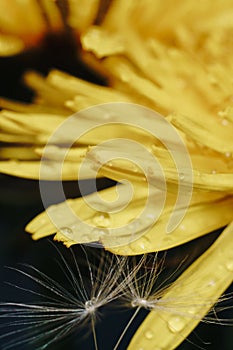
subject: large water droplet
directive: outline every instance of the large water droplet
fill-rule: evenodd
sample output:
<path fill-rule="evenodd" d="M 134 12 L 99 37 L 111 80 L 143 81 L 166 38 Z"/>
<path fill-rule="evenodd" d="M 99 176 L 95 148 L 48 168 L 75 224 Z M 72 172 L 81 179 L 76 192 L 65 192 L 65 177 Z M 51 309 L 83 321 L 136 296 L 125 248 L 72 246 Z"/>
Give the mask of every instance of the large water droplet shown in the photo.
<path fill-rule="evenodd" d="M 62 227 L 61 229 L 60 227 L 60 232 L 67 237 L 71 239 L 73 239 L 73 230 L 71 228 L 67 227 Z"/>
<path fill-rule="evenodd" d="M 153 338 L 154 334 L 151 330 L 147 330 L 145 333 L 145 337 L 149 340 Z"/>
<path fill-rule="evenodd" d="M 176 333 L 181 331 L 185 326 L 184 318 L 183 320 L 182 318 L 178 316 L 174 316 L 170 318 L 168 322 L 168 328 L 169 328 L 171 332 Z"/>
<path fill-rule="evenodd" d="M 109 214 L 105 212 L 97 212 L 93 218 L 93 222 L 94 224 L 95 225 L 99 227 L 109 227 L 111 222 L 111 219 Z"/>
<path fill-rule="evenodd" d="M 226 264 L 226 266 L 227 270 L 232 271 L 233 271 L 233 259 L 232 261 L 228 261 Z"/>

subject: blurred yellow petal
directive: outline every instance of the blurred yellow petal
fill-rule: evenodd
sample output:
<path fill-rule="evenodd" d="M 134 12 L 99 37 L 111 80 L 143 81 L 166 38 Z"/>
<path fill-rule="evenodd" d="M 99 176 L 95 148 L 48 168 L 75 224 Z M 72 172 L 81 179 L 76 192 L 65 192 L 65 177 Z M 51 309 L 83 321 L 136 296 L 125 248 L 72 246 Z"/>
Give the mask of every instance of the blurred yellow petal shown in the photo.
<path fill-rule="evenodd" d="M 70 111 L 69 111 L 64 108 L 59 108 L 53 107 L 48 105 L 44 106 L 37 104 L 12 101 L 5 98 L 0 98 L 0 106 L 2 109 L 6 109 L 11 111 L 25 113 L 49 113 L 57 115 L 59 114 L 62 115 L 70 115 Z"/>
<path fill-rule="evenodd" d="M 5 56 L 14 55 L 20 53 L 24 48 L 24 44 L 22 40 L 18 38 L 16 38 L 12 36 L 0 34 L 0 56 Z"/>
<path fill-rule="evenodd" d="M 17 159 L 24 160 L 30 160 L 37 159 L 38 161 L 38 157 L 35 153 L 33 149 L 34 148 L 24 147 L 4 147 L 0 148 L 0 159 L 14 159 L 14 158 L 17 154 Z M 0 163 L 1 164 L 1 160 Z M 1 165 L 0 166 L 1 169 Z"/>
<path fill-rule="evenodd" d="M 99 0 L 89 0 L 88 2 L 84 0 L 68 0 L 69 12 L 68 20 L 67 20 L 69 25 L 73 28 L 77 30 L 79 33 L 86 29 L 91 23 L 93 23 L 96 18 L 101 1 Z"/>

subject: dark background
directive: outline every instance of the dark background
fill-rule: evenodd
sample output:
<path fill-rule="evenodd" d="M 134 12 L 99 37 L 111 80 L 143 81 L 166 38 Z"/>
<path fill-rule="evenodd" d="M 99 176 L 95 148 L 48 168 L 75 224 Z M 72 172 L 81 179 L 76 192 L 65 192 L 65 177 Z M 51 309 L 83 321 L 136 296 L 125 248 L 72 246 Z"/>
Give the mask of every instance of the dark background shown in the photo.
<path fill-rule="evenodd" d="M 57 253 L 46 238 L 35 243 L 24 230 L 25 225 L 36 215 L 44 209 L 40 197 L 38 181 L 20 179 L 9 176 L 0 175 L 0 185 L 1 193 L 0 204 L 1 208 L 0 232 L 1 236 L 0 251 L 0 301 L 27 301 L 27 294 L 5 283 L 6 281 L 17 284 L 22 281 L 18 274 L 4 267 L 7 266 L 17 267 L 17 263 L 30 263 L 52 277 L 59 277 L 59 268 L 56 263 Z M 28 69 L 35 69 L 46 74 L 50 68 L 58 68 L 83 78 L 103 84 L 105 82 L 82 65 L 76 54 L 76 48 L 71 45 L 68 38 L 46 38 L 43 45 L 38 49 L 10 58 L 0 58 L 0 96 L 26 101 L 30 101 L 33 95 L 22 83 L 21 78 L 23 72 Z M 201 324 L 189 338 L 177 349 L 185 350 L 201 348 L 215 350 L 213 349 L 232 350 L 233 336 L 232 327 L 227 327 L 216 325 Z M 111 350 L 125 326 L 133 310 L 126 310 L 118 311 L 114 308 L 107 310 L 101 315 L 101 319 L 97 326 L 97 334 L 99 346 L 99 350 Z M 94 350 L 92 337 L 86 325 L 82 330 L 48 348 L 52 350 L 73 349 Z M 124 350 L 137 327 L 146 314 L 142 312 L 130 328 L 119 349 Z M 200 247 L 199 253 L 218 236 L 218 232 L 209 238 L 196 241 L 194 247 Z M 68 197 L 75 197 L 78 193 L 75 183 L 65 183 L 65 191 Z M 100 180 L 97 185 L 98 189 L 111 185 L 108 180 Z M 26 288 L 32 288 L 31 282 L 25 279 L 24 284 Z M 1 319 L 0 335 L 7 330 L 1 326 L 6 321 Z M 65 255 L 67 250 L 61 244 L 57 244 Z M 185 251 L 190 251 L 194 246 L 185 245 Z M 34 350 L 35 346 L 29 347 L 23 346 L 22 349 Z M 179 254 L 179 250 L 174 250 L 169 256 Z M 59 202 L 59 198 L 54 198 L 55 203 Z M 233 318 L 232 311 L 228 316 Z M 3 345 L 0 339 L 0 350 Z M 18 346 L 12 349 L 21 349 Z M 54 186 L 51 181 L 50 186 Z"/>

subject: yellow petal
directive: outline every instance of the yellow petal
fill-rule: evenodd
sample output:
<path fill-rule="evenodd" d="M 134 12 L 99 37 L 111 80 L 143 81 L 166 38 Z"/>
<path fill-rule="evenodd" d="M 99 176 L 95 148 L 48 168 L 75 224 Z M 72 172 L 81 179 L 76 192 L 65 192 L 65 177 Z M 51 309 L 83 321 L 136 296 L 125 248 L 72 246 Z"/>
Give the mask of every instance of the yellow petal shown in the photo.
<path fill-rule="evenodd" d="M 68 0 L 69 14 L 67 19 L 70 26 L 75 29 L 79 32 L 81 32 L 87 28 L 95 19 L 97 15 L 100 4 L 101 6 L 101 1 L 99 0 L 90 0 L 87 2 L 83 0 Z"/>
<path fill-rule="evenodd" d="M 24 44 L 22 40 L 13 36 L 5 35 L 0 34 L 0 56 L 6 56 L 15 55 L 19 53 L 24 50 Z"/>
<path fill-rule="evenodd" d="M 84 198 L 79 198 L 67 201 L 47 209 L 47 213 L 45 212 L 41 214 L 30 222 L 25 229 L 32 234 L 34 239 L 38 239 L 44 236 L 59 232 L 62 228 L 66 228 L 70 230 L 70 241 L 78 243 L 86 243 L 101 240 L 105 247 L 115 253 L 122 255 L 133 255 L 167 249 L 189 241 L 229 223 L 233 218 L 232 211 L 233 197 L 225 198 L 218 194 L 204 193 L 202 195 L 194 193 L 190 206 L 185 214 L 186 208 L 177 208 L 177 210 L 183 210 L 185 215 L 178 227 L 169 234 L 167 232 L 167 226 L 176 201 L 176 196 L 168 193 L 164 207 L 161 208 L 161 199 L 156 191 L 152 208 L 148 207 L 146 213 L 150 216 L 140 216 L 145 207 L 146 209 L 148 192 L 147 187 L 135 188 L 134 196 L 129 203 L 127 186 L 121 185 L 118 189 L 118 197 L 115 187 L 89 195 Z M 149 220 L 157 217 L 159 220 L 151 227 L 153 221 Z M 142 238 L 135 240 L 138 234 Z M 87 228 L 82 222 L 88 224 Z M 110 231 L 117 228 L 117 231 Z M 103 197 L 104 202 L 100 201 Z M 128 203 L 127 207 L 124 206 Z"/>
<path fill-rule="evenodd" d="M 167 231 L 167 226 L 169 218 L 169 215 L 163 215 L 156 224 L 138 239 L 134 241 L 129 245 L 124 245 L 126 240 L 120 238 L 110 240 L 103 237 L 102 240 L 107 249 L 116 254 L 125 255 L 132 255 L 141 254 L 163 250 L 166 250 L 183 244 L 228 224 L 233 220 L 233 214 L 232 210 L 233 206 L 233 197 L 228 198 L 210 202 L 197 204 L 189 207 L 184 217 L 178 227 L 168 234 Z"/>
<path fill-rule="evenodd" d="M 38 159 L 38 157 L 35 153 L 33 149 L 34 148 L 26 147 L 2 147 L 0 150 L 0 159 L 13 159 L 17 157 L 18 160 L 31 160 Z"/>
<path fill-rule="evenodd" d="M 0 172 L 6 174 L 29 179 L 52 180 L 62 180 L 66 181 L 77 180 L 79 170 L 80 162 L 65 162 L 64 165 L 61 161 L 43 160 L 43 162 L 39 161 L 29 161 L 10 160 L 6 161 L 0 161 Z M 82 167 L 82 176 L 78 179 L 87 179 L 93 177 L 93 169 L 88 166 Z"/>
<path fill-rule="evenodd" d="M 207 118 L 207 115 L 205 116 L 206 120 L 204 126 L 202 120 L 202 116 L 197 115 L 195 120 L 189 116 L 186 116 L 174 114 L 169 116 L 169 120 L 178 128 L 180 129 L 196 141 L 218 152 L 222 153 L 226 155 L 233 152 L 232 136 L 233 132 L 233 123 L 229 123 L 228 125 L 223 125 L 221 122 L 217 123 L 215 122 L 214 118 Z"/>
<path fill-rule="evenodd" d="M 37 104 L 29 103 L 18 102 L 9 100 L 5 98 L 0 98 L 0 107 L 4 109 L 10 110 L 15 112 L 28 113 L 39 113 L 43 114 L 43 113 L 47 114 L 64 115 L 70 115 L 70 111 L 68 111 L 64 108 L 58 108 L 50 106 L 42 106 Z"/>
<path fill-rule="evenodd" d="M 168 291 L 165 293 L 160 301 L 173 300 L 182 299 L 182 295 L 187 301 L 187 296 L 192 294 L 195 290 L 195 296 L 198 296 L 200 300 L 209 300 L 210 302 L 197 305 L 192 305 L 192 298 L 187 302 L 191 303 L 187 305 L 187 315 L 179 315 L 179 310 L 171 312 L 162 309 L 155 311 L 151 311 L 138 329 L 131 341 L 127 349 L 129 350 L 137 348 L 142 348 L 146 350 L 163 349 L 167 349 L 171 350 L 176 348 L 190 333 L 197 325 L 222 294 L 233 281 L 233 251 L 232 246 L 233 224 L 230 224 L 224 231 L 214 244 L 184 272 Z M 175 310 L 172 304 L 170 309 Z M 147 336 L 148 333 L 152 336 Z"/>

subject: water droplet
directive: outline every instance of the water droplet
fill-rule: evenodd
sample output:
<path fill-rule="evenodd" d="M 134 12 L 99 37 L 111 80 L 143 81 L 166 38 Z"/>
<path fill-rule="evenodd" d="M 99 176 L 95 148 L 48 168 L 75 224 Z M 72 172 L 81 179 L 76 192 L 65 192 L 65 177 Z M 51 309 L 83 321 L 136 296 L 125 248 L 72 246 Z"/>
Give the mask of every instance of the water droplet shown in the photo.
<path fill-rule="evenodd" d="M 221 122 L 221 123 L 223 126 L 227 126 L 229 123 L 227 119 L 223 118 Z"/>
<path fill-rule="evenodd" d="M 179 178 L 180 180 L 184 180 L 185 178 L 185 177 L 184 173 L 180 172 L 182 173 L 179 173 Z"/>
<path fill-rule="evenodd" d="M 169 328 L 171 332 L 175 333 L 179 332 L 185 327 L 185 323 L 184 321 L 181 317 L 177 316 L 173 316 L 168 322 L 168 328 Z"/>
<path fill-rule="evenodd" d="M 156 219 L 156 215 L 153 213 L 147 213 L 144 220 L 147 225 L 151 225 L 154 224 L 154 223 Z"/>
<path fill-rule="evenodd" d="M 94 225 L 98 226 L 99 227 L 109 227 L 111 222 L 110 215 L 108 213 L 104 212 L 97 212 L 93 218 L 93 221 Z"/>
<path fill-rule="evenodd" d="M 198 312 L 197 311 L 196 307 L 189 307 L 188 312 L 190 314 L 194 315 Z"/>
<path fill-rule="evenodd" d="M 217 111 L 219 112 L 217 113 L 219 117 L 223 118 L 223 117 L 227 116 L 226 110 L 219 110 L 221 111 Z"/>
<path fill-rule="evenodd" d="M 216 285 L 216 284 L 215 280 L 212 279 L 208 281 L 207 286 L 212 287 Z"/>
<path fill-rule="evenodd" d="M 186 227 L 184 224 L 180 224 L 180 228 L 179 226 L 180 230 L 185 231 Z"/>
<path fill-rule="evenodd" d="M 149 340 L 153 338 L 154 334 L 151 330 L 147 330 L 145 333 L 145 337 Z"/>
<path fill-rule="evenodd" d="M 226 152 L 225 155 L 226 158 L 230 158 L 232 155 L 232 153 L 230 152 Z"/>
<path fill-rule="evenodd" d="M 67 227 L 62 227 L 61 229 L 60 227 L 60 232 L 66 236 L 67 237 L 73 239 L 73 230 L 71 228 Z"/>
<path fill-rule="evenodd" d="M 232 261 L 228 261 L 226 264 L 226 266 L 227 270 L 232 271 L 233 271 L 233 259 Z"/>
<path fill-rule="evenodd" d="M 110 233 L 109 232 L 108 230 L 95 228 L 95 230 L 94 228 L 91 232 L 92 240 L 94 239 L 92 238 L 98 239 Z"/>
<path fill-rule="evenodd" d="M 141 238 L 137 240 L 130 244 L 130 248 L 133 249 L 131 250 L 137 252 L 143 250 L 143 251 L 147 251 L 150 248 L 151 244 L 150 240 L 146 237 L 141 237 Z"/>

